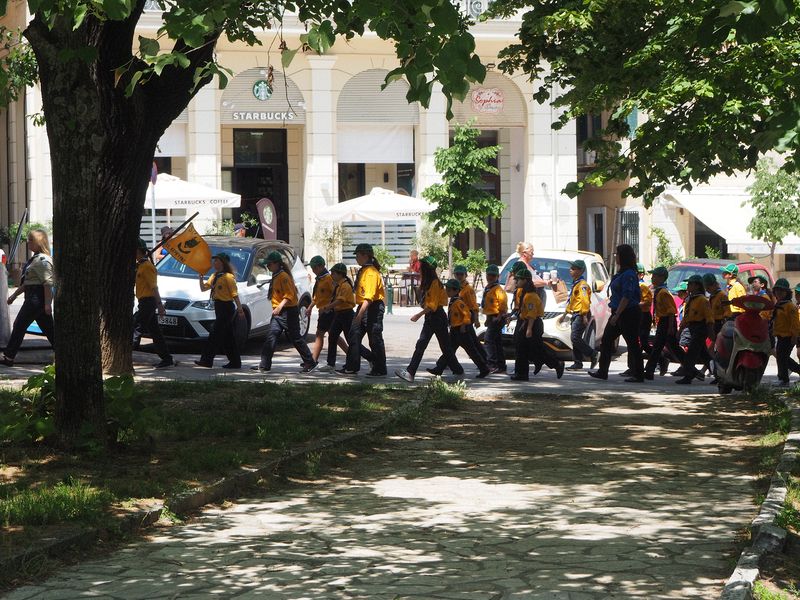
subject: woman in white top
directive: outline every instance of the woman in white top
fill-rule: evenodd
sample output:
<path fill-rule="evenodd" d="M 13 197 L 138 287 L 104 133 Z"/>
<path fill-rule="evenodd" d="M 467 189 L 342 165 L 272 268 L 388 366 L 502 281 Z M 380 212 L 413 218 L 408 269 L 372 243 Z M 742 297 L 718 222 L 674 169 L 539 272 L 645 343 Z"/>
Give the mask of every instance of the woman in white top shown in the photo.
<path fill-rule="evenodd" d="M 53 265 L 46 231 L 36 229 L 30 232 L 27 239 L 27 248 L 33 255 L 23 267 L 20 284 L 7 301 L 10 306 L 18 296 L 24 293 L 24 302 L 14 323 L 10 339 L 0 363 L 6 366 L 13 366 L 16 354 L 31 323 L 36 321 L 42 332 L 52 345 L 54 329 L 52 311 Z"/>

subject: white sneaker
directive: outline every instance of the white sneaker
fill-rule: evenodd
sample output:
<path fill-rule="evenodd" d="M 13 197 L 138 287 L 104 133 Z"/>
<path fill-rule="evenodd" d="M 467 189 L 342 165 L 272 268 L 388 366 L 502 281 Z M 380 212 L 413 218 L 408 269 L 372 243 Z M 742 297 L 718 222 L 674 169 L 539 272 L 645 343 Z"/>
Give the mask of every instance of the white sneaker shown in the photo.
<path fill-rule="evenodd" d="M 318 367 L 316 371 L 323 373 L 333 373 L 335 369 L 335 367 L 327 364 L 325 364 Z"/>
<path fill-rule="evenodd" d="M 414 382 L 414 375 L 409 372 L 405 369 L 399 369 L 395 371 L 395 375 L 408 382 Z"/>

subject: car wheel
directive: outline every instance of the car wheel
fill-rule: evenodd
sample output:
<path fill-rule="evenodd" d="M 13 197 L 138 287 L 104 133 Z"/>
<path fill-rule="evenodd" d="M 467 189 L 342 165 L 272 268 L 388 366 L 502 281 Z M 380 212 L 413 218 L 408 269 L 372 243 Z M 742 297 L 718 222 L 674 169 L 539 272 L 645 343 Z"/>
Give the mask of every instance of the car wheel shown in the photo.
<path fill-rule="evenodd" d="M 251 316 L 248 309 L 245 306 L 244 310 L 245 314 L 244 318 L 235 317 L 234 326 L 234 339 L 241 354 L 249 338 L 251 323 Z"/>
<path fill-rule="evenodd" d="M 309 331 L 310 327 L 310 315 L 306 314 L 307 309 L 310 304 L 310 299 L 306 298 L 301 301 L 300 306 L 300 333 L 302 338 L 305 338 Z"/>

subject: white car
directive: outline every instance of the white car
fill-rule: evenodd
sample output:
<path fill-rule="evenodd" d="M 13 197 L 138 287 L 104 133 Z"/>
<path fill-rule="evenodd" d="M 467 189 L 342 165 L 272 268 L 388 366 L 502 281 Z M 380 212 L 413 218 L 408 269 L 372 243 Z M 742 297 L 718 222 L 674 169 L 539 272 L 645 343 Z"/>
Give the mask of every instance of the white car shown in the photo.
<path fill-rule="evenodd" d="M 304 309 L 311 303 L 311 276 L 290 245 L 279 241 L 271 241 L 255 238 L 239 238 L 223 236 L 208 236 L 204 239 L 209 245 L 213 255 L 223 252 L 228 254 L 234 267 L 239 297 L 244 309 L 246 321 L 237 328 L 237 340 L 241 345 L 249 338 L 264 336 L 272 317 L 271 303 L 267 295 L 271 274 L 261 263 L 271 251 L 278 251 L 284 258 L 284 264 L 290 267 L 298 292 L 299 305 Z M 170 256 L 166 256 L 157 265 L 159 291 L 166 309 L 166 316 L 158 317 L 165 337 L 172 340 L 199 340 L 207 338 L 215 319 L 214 308 L 209 291 L 202 292 L 199 287 L 197 273 Z M 303 309 L 301 313 L 301 333 L 305 336 L 310 325 Z"/>
<path fill-rule="evenodd" d="M 556 270 L 558 279 L 563 280 L 569 293 L 572 279 L 569 273 L 570 262 L 580 259 L 584 261 L 587 267 L 585 277 L 593 292 L 591 298 L 591 319 L 583 337 L 592 348 L 598 347 L 600 339 L 610 316 L 610 308 L 608 302 L 607 285 L 610 278 L 601 256 L 587 251 L 537 250 L 531 264 L 541 276 Z M 552 349 L 561 360 L 572 360 L 571 325 L 569 319 L 560 319 L 564 314 L 567 301 L 557 302 L 552 289 L 548 285 L 545 289 L 546 297 L 543 320 L 543 339 L 545 344 Z M 516 323 L 514 318 L 503 330 L 503 344 L 509 351 L 508 356 L 513 356 L 513 339 Z M 505 286 L 512 267 L 519 259 L 519 255 L 515 252 L 504 263 L 500 273 L 499 283 Z M 513 292 L 509 291 L 509 311 L 511 307 Z M 486 328 L 481 328 L 478 335 L 482 338 Z"/>

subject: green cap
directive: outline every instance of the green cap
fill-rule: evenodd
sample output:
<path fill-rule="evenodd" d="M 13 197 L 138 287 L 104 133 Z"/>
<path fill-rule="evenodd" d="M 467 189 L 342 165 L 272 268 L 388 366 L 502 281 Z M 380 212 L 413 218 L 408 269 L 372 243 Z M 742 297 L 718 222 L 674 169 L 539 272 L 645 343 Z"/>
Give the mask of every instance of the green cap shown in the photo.
<path fill-rule="evenodd" d="M 375 253 L 371 244 L 363 243 L 359 243 L 355 249 L 354 254 L 365 253 L 371 255 Z"/>
<path fill-rule="evenodd" d="M 733 263 L 731 263 L 721 268 L 722 272 L 731 274 L 732 275 L 737 276 L 739 272 L 739 269 L 737 265 Z"/>
<path fill-rule="evenodd" d="M 715 284 L 713 283 L 718 283 L 716 276 L 712 273 L 706 273 L 702 275 L 704 285 L 709 286 Z"/>
<path fill-rule="evenodd" d="M 762 275 L 755 275 L 755 276 L 748 278 L 748 283 L 752 283 L 756 280 L 759 280 L 764 286 L 768 286 L 769 284 L 767 278 Z"/>
<path fill-rule="evenodd" d="M 703 280 L 702 276 L 698 274 L 695 274 L 690 276 L 687 280 L 685 280 L 687 284 L 694 283 L 700 284 L 701 285 L 703 284 Z"/>
<path fill-rule="evenodd" d="M 137 248 L 143 251 L 147 252 L 148 248 L 147 243 L 141 238 L 139 238 L 137 242 Z"/>
<path fill-rule="evenodd" d="M 795 292 L 800 292 L 800 284 L 797 284 L 797 285 L 794 289 Z"/>
<path fill-rule="evenodd" d="M 789 283 L 787 279 L 785 278 L 780 278 L 775 281 L 775 283 L 773 287 L 775 289 L 781 289 L 790 290 L 791 288 Z"/>
<path fill-rule="evenodd" d="M 579 259 L 574 261 L 570 262 L 570 267 L 576 268 L 582 270 L 582 271 L 586 271 L 586 264 L 584 260 Z"/>
<path fill-rule="evenodd" d="M 317 255 L 313 257 L 309 261 L 308 265 L 312 267 L 319 266 L 325 266 L 325 259 L 321 256 Z"/>
<path fill-rule="evenodd" d="M 688 290 L 687 282 L 685 280 L 684 282 L 680 282 L 674 290 L 675 293 Z"/>
<path fill-rule="evenodd" d="M 489 275 L 495 275 L 499 276 L 500 272 L 499 266 L 494 264 L 490 264 L 486 269 L 486 274 Z"/>
<path fill-rule="evenodd" d="M 438 264 L 434 256 L 429 255 L 422 258 L 421 261 L 422 262 L 427 264 L 433 268 L 437 268 Z"/>
<path fill-rule="evenodd" d="M 460 290 L 462 286 L 460 281 L 456 279 L 450 279 L 446 281 L 445 287 L 449 289 Z"/>
<path fill-rule="evenodd" d="M 521 270 L 528 270 L 526 263 L 522 261 L 516 261 L 512 266 L 512 270 L 511 268 L 512 273 L 515 273 Z"/>
<path fill-rule="evenodd" d="M 224 252 L 221 252 L 211 257 L 213 258 L 211 259 L 219 259 L 225 262 L 230 262 L 230 255 Z"/>
<path fill-rule="evenodd" d="M 668 277 L 669 273 L 668 269 L 663 266 L 659 266 L 648 272 L 651 273 L 649 274 L 660 276 L 666 278 Z"/>
<path fill-rule="evenodd" d="M 636 265 L 638 274 L 639 273 L 644 273 L 646 272 L 645 265 L 644 267 L 643 263 L 637 263 Z"/>
<path fill-rule="evenodd" d="M 331 272 L 335 272 L 340 273 L 346 275 L 348 271 L 347 266 L 343 263 L 337 263 L 330 268 Z"/>
<path fill-rule="evenodd" d="M 455 265 L 453 269 L 453 274 L 465 274 L 465 276 L 468 272 L 467 269 L 465 265 Z"/>
<path fill-rule="evenodd" d="M 532 279 L 532 275 L 530 271 L 526 268 L 527 269 L 515 271 L 515 278 L 518 279 Z"/>
<path fill-rule="evenodd" d="M 276 251 L 271 251 L 266 257 L 264 261 L 265 264 L 270 263 L 278 262 L 282 262 L 283 258 L 281 254 Z"/>

